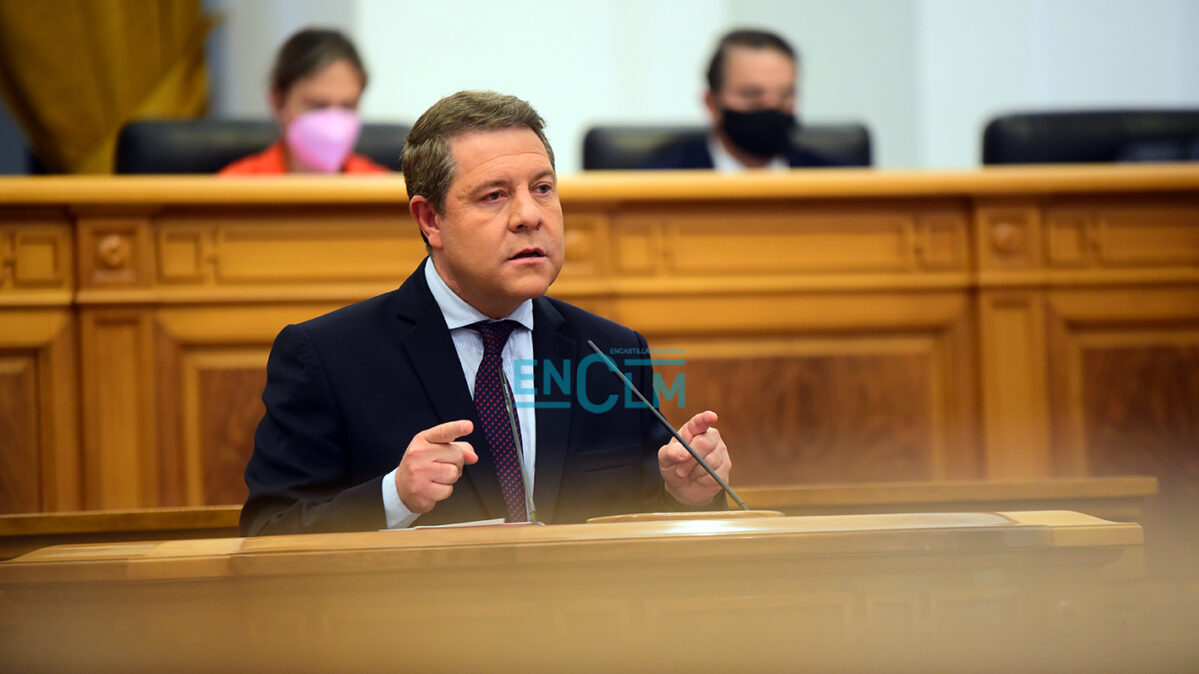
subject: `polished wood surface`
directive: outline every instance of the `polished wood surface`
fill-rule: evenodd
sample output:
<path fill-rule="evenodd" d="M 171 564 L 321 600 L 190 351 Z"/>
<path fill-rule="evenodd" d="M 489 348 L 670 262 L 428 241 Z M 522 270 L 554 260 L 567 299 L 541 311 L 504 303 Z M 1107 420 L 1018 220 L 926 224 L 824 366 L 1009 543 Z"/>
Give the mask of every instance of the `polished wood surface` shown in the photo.
<path fill-rule="evenodd" d="M 1143 476 L 1121 477 L 1010 481 L 889 482 L 740 488 L 739 492 L 752 506 L 794 515 L 826 515 L 931 512 L 990 512 L 1006 510 L 1078 510 L 1111 520 L 1141 523 L 1145 500 L 1157 493 L 1157 479 Z M 121 542 L 188 538 L 237 537 L 240 506 L 192 506 L 117 510 L 15 514 L 0 514 L 0 561 L 50 545 L 96 542 Z M 746 515 L 730 504 L 734 516 Z"/>
<path fill-rule="evenodd" d="M 790 515 L 819 515 L 906 512 L 946 512 L 1018 510 L 1075 510 L 1117 521 L 1143 522 L 1146 500 L 1158 494 L 1158 479 L 1147 476 L 1122 476 L 1102 478 L 1072 478 L 1016 481 L 974 480 L 927 482 L 853 483 L 742 488 L 737 491 L 751 507 L 779 510 Z"/>
<path fill-rule="evenodd" d="M 753 176 L 614 173 L 563 178 L 567 264 L 551 293 L 644 332 L 657 358 L 685 362 L 658 366 L 665 383 L 686 391 L 666 400 L 667 415 L 677 421 L 702 408 L 715 408 L 737 460 L 732 482 L 744 487 L 838 482 L 1038 479 L 1138 473 L 1159 478 L 1162 496 L 1155 505 L 1180 529 L 1160 535 L 1199 552 L 1199 525 L 1185 514 L 1199 507 L 1194 392 L 1199 341 L 1199 166 L 1002 167 L 960 172 L 811 171 Z M 57 177 L 0 179 L 0 477 L 7 512 L 237 503 L 245 494 L 239 471 L 251 449 L 268 346 L 281 327 L 393 288 L 425 254 L 405 209 L 402 179 L 220 179 L 205 177 Z"/>
<path fill-rule="evenodd" d="M 100 662 L 128 668 L 185 668 L 208 671 L 304 668 L 526 671 L 639 670 L 690 667 L 711 671 L 778 669 L 827 671 L 829 665 L 940 668 L 956 663 L 955 671 L 1025 670 L 1090 662 L 1112 626 L 1103 599 L 1103 570 L 1141 546 L 1141 528 L 1069 512 L 1036 512 L 787 517 L 543 526 L 507 526 L 52 547 L 0 564 L 4 658 L 10 665 L 75 670 Z M 1121 662 L 1144 664 L 1178 653 L 1124 654 Z"/>

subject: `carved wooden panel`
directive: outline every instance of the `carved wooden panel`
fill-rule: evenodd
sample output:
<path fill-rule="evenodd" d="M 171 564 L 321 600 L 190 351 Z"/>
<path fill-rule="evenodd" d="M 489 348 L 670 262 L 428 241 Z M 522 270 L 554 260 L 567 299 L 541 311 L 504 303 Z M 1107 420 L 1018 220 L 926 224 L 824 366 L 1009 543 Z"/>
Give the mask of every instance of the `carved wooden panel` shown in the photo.
<path fill-rule="evenodd" d="M 155 401 L 158 424 L 157 455 L 160 505 L 223 505 L 243 503 L 247 494 L 243 473 L 253 448 L 253 433 L 265 410 L 261 401 L 267 357 L 274 338 L 284 324 L 299 322 L 331 310 L 335 305 L 275 305 L 232 309 L 204 306 L 158 310 L 154 315 L 155 349 Z"/>
<path fill-rule="evenodd" d="M 86 504 L 92 508 L 128 508 L 160 505 L 158 453 L 155 449 L 156 419 L 154 412 L 155 397 L 153 384 L 154 358 L 149 324 L 144 315 L 131 310 L 100 310 L 84 313 L 81 326 L 83 360 L 84 466 Z"/>
<path fill-rule="evenodd" d="M 618 269 L 629 272 L 684 276 L 735 275 L 762 276 L 766 275 L 864 272 L 909 273 L 917 269 L 941 270 L 964 269 L 967 264 L 967 224 L 964 209 L 935 203 L 927 204 L 898 203 L 879 208 L 857 206 L 852 209 L 809 203 L 786 208 L 771 207 L 752 209 L 720 207 L 629 211 L 614 216 L 613 256 Z"/>
<path fill-rule="evenodd" d="M 606 215 L 583 213 L 565 214 L 564 233 L 565 260 L 561 273 L 562 279 L 600 277 L 607 269 L 607 248 L 608 228 Z"/>
<path fill-rule="evenodd" d="M 1115 268 L 1192 267 L 1199 262 L 1199 207 L 1194 201 L 1164 198 L 1160 200 L 1137 199 L 1119 202 L 1079 205 L 1058 205 L 1046 209 L 1046 241 L 1049 264 L 1060 267 L 1079 266 Z"/>
<path fill-rule="evenodd" d="M 376 208 L 333 211 L 319 207 L 297 212 L 291 205 L 266 217 L 250 209 L 225 212 L 222 208 L 205 214 L 173 210 L 155 218 L 157 281 L 166 284 L 243 285 L 365 280 L 397 280 L 407 274 L 426 254 L 415 225 L 394 208 Z"/>
<path fill-rule="evenodd" d="M 78 378 L 74 324 L 65 309 L 32 307 L 20 309 L 0 308 L 0 512 L 20 512 L 79 509 L 81 505 L 79 464 L 77 388 Z"/>
<path fill-rule="evenodd" d="M 1199 435 L 1199 294 L 1190 289 L 1167 287 L 1138 290 L 1061 291 L 1050 295 L 1050 349 L 1055 361 L 1053 385 L 1054 436 L 1059 465 L 1079 474 L 1102 475 L 1145 474 L 1159 478 L 1159 494 L 1147 503 L 1145 524 L 1149 563 L 1157 572 L 1191 573 L 1199 555 Z"/>
<path fill-rule="evenodd" d="M 1004 203 L 982 205 L 976 210 L 977 230 L 976 247 L 979 268 L 983 270 L 1005 270 L 1034 268 L 1041 263 L 1041 211 L 1033 204 Z"/>
<path fill-rule="evenodd" d="M 185 418 L 188 429 L 188 454 L 190 464 L 198 464 L 199 488 L 199 503 L 205 505 L 232 504 L 243 503 L 248 494 L 243 475 L 254 446 L 254 431 L 265 410 L 260 398 L 266 381 L 267 348 L 259 349 L 209 353 L 199 352 L 190 354 L 185 358 L 187 403 Z"/>
<path fill-rule="evenodd" d="M 86 214 L 79 219 L 77 230 L 77 244 L 80 286 L 85 287 L 137 287 L 149 285 L 151 277 L 148 261 L 152 254 L 148 228 L 148 220 L 144 217 L 112 217 L 105 215 Z"/>
<path fill-rule="evenodd" d="M 36 362 L 31 353 L 0 352 L 0 513 L 34 512 L 41 509 L 41 478 L 38 429 L 38 394 Z"/>
<path fill-rule="evenodd" d="M 831 353 L 789 357 L 749 357 L 721 359 L 688 359 L 684 368 L 658 367 L 667 385 L 674 384 L 673 370 L 686 377 L 686 407 L 679 410 L 677 397 L 662 403 L 675 427 L 703 409 L 716 409 L 721 416 L 720 432 L 734 454 L 735 482 L 740 485 L 769 485 L 803 483 L 933 479 L 934 471 L 929 354 L 841 354 Z"/>
<path fill-rule="evenodd" d="M 980 301 L 980 354 L 981 358 L 983 447 L 987 477 L 994 479 L 1044 477 L 1052 474 L 1048 401 L 1049 389 L 1046 360 L 1046 342 L 1043 298 L 1037 293 L 994 292 L 984 294 Z"/>
<path fill-rule="evenodd" d="M 1120 343 L 1083 345 L 1081 362 L 1082 420 L 1087 459 L 1093 475 L 1147 474 L 1159 477 L 1159 495 L 1149 503 L 1146 527 L 1150 563 L 1158 570 L 1191 573 L 1189 567 L 1199 559 L 1199 438 L 1199 329 L 1183 335 L 1173 343 L 1161 343 L 1162 334 L 1141 334 Z"/>

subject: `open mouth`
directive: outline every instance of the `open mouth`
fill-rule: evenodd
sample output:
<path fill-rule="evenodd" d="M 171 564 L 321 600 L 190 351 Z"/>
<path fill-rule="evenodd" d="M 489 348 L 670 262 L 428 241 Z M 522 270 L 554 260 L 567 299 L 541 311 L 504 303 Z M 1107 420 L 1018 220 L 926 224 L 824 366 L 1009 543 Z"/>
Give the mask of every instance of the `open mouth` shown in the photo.
<path fill-rule="evenodd" d="M 544 253 L 538 249 L 525 249 L 508 259 L 512 260 L 528 258 L 541 258 L 545 257 Z"/>

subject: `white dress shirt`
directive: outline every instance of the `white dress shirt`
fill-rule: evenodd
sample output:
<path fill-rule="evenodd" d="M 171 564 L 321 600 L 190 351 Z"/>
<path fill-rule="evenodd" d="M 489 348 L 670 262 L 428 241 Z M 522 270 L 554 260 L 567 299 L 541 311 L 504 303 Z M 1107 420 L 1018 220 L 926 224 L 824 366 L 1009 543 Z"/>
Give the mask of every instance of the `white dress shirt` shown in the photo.
<path fill-rule="evenodd" d="M 532 373 L 533 353 L 532 331 L 533 327 L 532 301 L 527 299 L 505 318 L 520 324 L 512 332 L 501 353 L 502 367 L 514 395 L 523 451 L 520 455 L 527 489 L 532 494 L 536 450 L 535 393 L 528 392 L 529 384 L 526 379 L 523 390 L 517 388 L 513 368 L 514 362 L 522 361 L 522 373 Z M 430 258 L 424 266 L 425 280 L 446 322 L 457 353 L 468 390 L 473 398 L 476 374 L 482 360 L 484 347 L 480 333 L 466 327 L 478 322 L 491 320 L 452 291 L 439 274 Z M 410 511 L 400 500 L 395 481 L 397 467 L 383 478 L 382 495 L 388 528 L 403 528 L 411 525 L 419 515 Z"/>
<path fill-rule="evenodd" d="M 713 164 L 716 171 L 729 173 L 738 172 L 751 169 L 727 151 L 720 139 L 713 135 L 709 135 L 707 141 L 709 151 L 713 160 Z M 785 156 L 780 155 L 774 157 L 762 168 L 776 170 L 790 168 Z"/>

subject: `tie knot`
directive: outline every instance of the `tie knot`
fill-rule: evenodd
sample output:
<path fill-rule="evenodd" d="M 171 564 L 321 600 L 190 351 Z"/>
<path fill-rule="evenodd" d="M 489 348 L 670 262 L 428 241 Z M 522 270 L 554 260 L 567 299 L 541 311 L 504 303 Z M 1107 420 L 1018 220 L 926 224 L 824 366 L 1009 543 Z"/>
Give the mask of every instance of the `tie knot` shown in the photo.
<path fill-rule="evenodd" d="M 472 324 L 466 327 L 479 333 L 482 339 L 484 347 L 484 354 L 499 354 L 502 350 L 513 330 L 520 324 L 515 321 L 507 320 L 499 321 L 483 321 Z"/>

